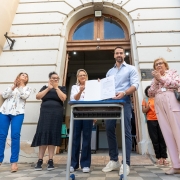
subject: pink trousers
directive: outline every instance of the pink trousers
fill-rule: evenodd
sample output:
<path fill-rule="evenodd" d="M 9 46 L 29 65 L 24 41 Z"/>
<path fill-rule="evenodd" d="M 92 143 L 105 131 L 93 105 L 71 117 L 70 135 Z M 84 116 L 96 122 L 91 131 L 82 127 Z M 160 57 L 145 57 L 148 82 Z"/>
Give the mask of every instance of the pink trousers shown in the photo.
<path fill-rule="evenodd" d="M 159 124 L 166 143 L 170 156 L 172 163 L 172 167 L 175 168 L 180 168 L 180 157 L 179 159 L 180 151 L 180 101 L 179 103 L 176 99 L 173 91 L 167 91 L 165 92 L 161 92 L 155 95 L 155 109 Z"/>

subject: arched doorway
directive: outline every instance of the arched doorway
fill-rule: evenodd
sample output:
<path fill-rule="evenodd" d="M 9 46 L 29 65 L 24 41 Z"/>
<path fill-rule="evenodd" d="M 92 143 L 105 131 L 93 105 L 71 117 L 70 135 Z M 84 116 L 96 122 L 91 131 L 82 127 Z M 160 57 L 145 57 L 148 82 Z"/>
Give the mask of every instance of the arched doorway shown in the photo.
<path fill-rule="evenodd" d="M 87 16 L 81 19 L 73 25 L 70 31 L 68 40 L 67 45 L 67 57 L 65 75 L 67 76 L 63 79 L 66 80 L 66 87 L 68 87 L 68 98 L 70 95 L 70 89 L 72 85 L 76 83 L 76 71 L 81 68 L 85 69 L 88 73 L 89 79 L 104 78 L 108 70 L 113 66 L 115 62 L 113 56 L 113 51 L 116 46 L 122 46 L 126 51 L 126 56 L 125 60 L 128 64 L 132 64 L 130 53 L 130 45 L 129 34 L 127 29 L 123 22 L 115 17 L 108 15 L 104 14 L 101 18 L 96 18 L 92 15 Z M 102 136 L 105 136 L 105 129 L 103 126 L 103 122 L 100 122 L 99 126 L 102 131 Z M 118 126 L 117 134 L 119 138 L 118 140 L 121 148 L 121 133 Z M 66 122 L 68 125 L 69 115 L 68 110 L 66 110 Z M 99 144 L 100 148 L 107 148 L 107 144 L 106 142 L 103 144 Z M 100 139 L 105 139 L 104 137 Z"/>
<path fill-rule="evenodd" d="M 82 68 L 86 69 L 89 75 L 94 77 L 93 74 L 96 74 L 96 79 L 99 75 L 99 78 L 103 78 L 109 68 L 113 66 L 114 62 L 113 59 L 113 51 L 116 46 L 121 46 L 125 48 L 127 56 L 126 55 L 125 61 L 131 65 L 130 50 L 130 43 L 127 29 L 125 25 L 121 21 L 114 17 L 108 15 L 104 15 L 100 18 L 96 18 L 92 15 L 80 19 L 78 22 L 77 21 L 71 29 L 69 34 L 69 38 L 67 44 L 67 51 L 69 55 L 69 61 L 67 74 L 71 74 L 76 73 L 77 69 Z M 103 64 L 102 69 L 96 69 L 96 67 Z"/>

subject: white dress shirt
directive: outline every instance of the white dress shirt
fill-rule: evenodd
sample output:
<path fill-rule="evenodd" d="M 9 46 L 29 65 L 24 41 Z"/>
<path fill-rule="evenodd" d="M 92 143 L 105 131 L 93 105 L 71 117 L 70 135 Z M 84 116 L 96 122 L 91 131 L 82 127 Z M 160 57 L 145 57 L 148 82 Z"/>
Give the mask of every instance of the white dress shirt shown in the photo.
<path fill-rule="evenodd" d="M 16 89 L 12 90 L 13 85 L 10 85 L 2 94 L 2 96 L 5 100 L 0 109 L 0 113 L 8 115 L 9 114 L 13 115 L 24 114 L 25 110 L 25 107 L 26 99 L 30 96 L 31 92 L 31 88 L 27 86 L 23 87 L 15 88 Z"/>

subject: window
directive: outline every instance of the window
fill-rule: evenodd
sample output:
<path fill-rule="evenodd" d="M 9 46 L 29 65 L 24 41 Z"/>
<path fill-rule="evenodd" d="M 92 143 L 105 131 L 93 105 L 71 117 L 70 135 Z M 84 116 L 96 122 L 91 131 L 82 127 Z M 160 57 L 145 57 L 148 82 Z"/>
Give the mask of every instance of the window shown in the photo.
<path fill-rule="evenodd" d="M 100 18 L 95 18 L 92 16 L 90 16 L 87 20 L 87 18 L 80 21 L 80 22 L 78 25 L 74 26 L 74 30 L 72 32 L 72 39 L 70 40 L 80 40 L 78 41 L 85 40 L 98 40 L 96 39 L 105 40 L 112 40 L 126 39 L 126 36 L 124 30 L 125 26 L 117 20 L 117 18 L 108 17 L 108 16 Z"/>
<path fill-rule="evenodd" d="M 121 39 L 125 38 L 124 32 L 120 25 L 115 21 L 111 19 L 113 18 L 104 18 L 104 39 L 108 40 L 109 39 Z"/>
<path fill-rule="evenodd" d="M 76 29 L 73 35 L 73 40 L 93 40 L 94 38 L 94 20 L 95 19 L 92 18 L 88 19 L 81 23 Z"/>

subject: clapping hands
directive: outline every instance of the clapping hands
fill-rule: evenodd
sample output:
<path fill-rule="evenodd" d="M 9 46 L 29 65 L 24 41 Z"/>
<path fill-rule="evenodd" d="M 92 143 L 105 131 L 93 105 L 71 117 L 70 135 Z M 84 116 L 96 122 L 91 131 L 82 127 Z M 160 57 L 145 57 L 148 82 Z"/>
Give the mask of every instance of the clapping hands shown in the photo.
<path fill-rule="evenodd" d="M 50 91 L 53 87 L 51 81 L 49 81 L 48 84 L 48 88 Z"/>
<path fill-rule="evenodd" d="M 80 85 L 80 92 L 84 91 L 85 87 L 84 85 Z"/>
<path fill-rule="evenodd" d="M 13 85 L 12 90 L 16 89 L 15 88 L 20 86 L 21 82 L 21 81 L 18 77 L 14 82 L 14 87 Z"/>
<path fill-rule="evenodd" d="M 161 75 L 159 71 L 155 70 L 153 71 L 152 72 L 152 76 L 157 80 L 159 80 L 161 77 Z"/>
<path fill-rule="evenodd" d="M 49 89 L 53 89 L 51 88 L 57 89 L 58 87 L 59 82 L 57 80 L 53 79 L 49 81 L 48 86 Z"/>

